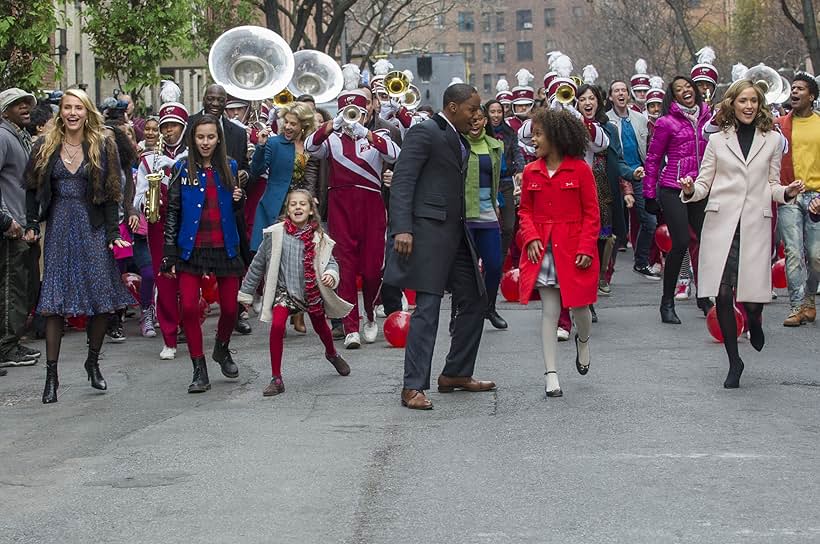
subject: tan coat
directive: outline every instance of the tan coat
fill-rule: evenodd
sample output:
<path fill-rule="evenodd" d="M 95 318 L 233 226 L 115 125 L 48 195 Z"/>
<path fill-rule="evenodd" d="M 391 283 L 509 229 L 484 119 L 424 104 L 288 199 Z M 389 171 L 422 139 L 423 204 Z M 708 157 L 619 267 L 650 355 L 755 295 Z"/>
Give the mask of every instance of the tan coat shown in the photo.
<path fill-rule="evenodd" d="M 264 289 L 260 322 L 272 322 L 272 311 L 278 280 L 284 232 L 284 222 L 279 222 L 263 230 L 263 240 L 255 257 L 248 271 L 238 294 L 238 301 L 244 304 L 252 304 L 253 295 L 264 273 Z M 316 255 L 314 261 L 314 267 L 326 317 L 343 319 L 352 310 L 353 305 L 340 298 L 333 289 L 325 286 L 321 281 L 322 274 L 330 274 L 334 279 L 334 287 L 339 285 L 339 276 L 336 270 L 328 268 L 335 242 L 326 234 L 320 235 L 316 233 L 313 240 L 316 247 Z"/>
<path fill-rule="evenodd" d="M 780 168 L 783 148 L 781 135 L 775 131 L 764 132 L 756 131 L 748 156 L 744 160 L 735 129 L 731 129 L 711 135 L 702 161 L 692 196 L 688 198 L 681 192 L 681 199 L 686 202 L 708 199 L 700 243 L 698 289 L 698 297 L 713 297 L 717 295 L 725 264 L 738 223 L 740 223 L 740 243 L 737 294 L 737 301 L 742 302 L 767 303 L 771 301 L 771 287 L 772 201 L 784 203 L 785 187 L 780 185 Z"/>

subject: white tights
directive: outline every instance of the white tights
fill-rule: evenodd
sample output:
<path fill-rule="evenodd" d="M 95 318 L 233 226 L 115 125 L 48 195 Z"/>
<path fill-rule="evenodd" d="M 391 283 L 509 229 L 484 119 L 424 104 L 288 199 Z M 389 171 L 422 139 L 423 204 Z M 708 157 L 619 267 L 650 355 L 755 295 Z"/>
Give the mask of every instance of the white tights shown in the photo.
<path fill-rule="evenodd" d="M 557 368 L 556 358 L 557 346 L 557 338 L 556 333 L 561 310 L 560 289 L 551 287 L 538 287 L 542 303 L 542 345 L 544 361 L 546 370 L 547 390 L 551 391 L 560 388 L 556 372 Z M 570 313 L 577 330 L 577 334 L 579 338 L 579 357 L 581 365 L 588 365 L 590 361 L 589 342 L 592 323 L 591 314 L 588 306 L 570 308 Z"/>

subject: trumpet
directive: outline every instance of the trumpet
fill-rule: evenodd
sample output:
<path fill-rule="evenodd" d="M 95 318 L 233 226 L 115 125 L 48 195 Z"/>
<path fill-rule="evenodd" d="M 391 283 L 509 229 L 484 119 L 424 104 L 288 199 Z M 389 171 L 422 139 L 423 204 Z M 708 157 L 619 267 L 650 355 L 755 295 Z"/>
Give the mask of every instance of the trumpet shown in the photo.
<path fill-rule="evenodd" d="M 406 74 L 400 71 L 394 70 L 385 75 L 384 82 L 384 87 L 390 97 L 397 98 L 401 98 L 407 93 L 410 87 L 410 81 Z"/>
<path fill-rule="evenodd" d="M 290 90 L 286 88 L 278 93 L 273 97 L 273 102 L 275 106 L 280 107 L 286 106 L 291 104 L 296 100 L 293 94 Z"/>
<path fill-rule="evenodd" d="M 145 213 L 148 223 L 156 223 L 159 219 L 160 209 L 161 184 L 164 174 L 159 169 L 159 155 L 161 152 L 163 144 L 163 137 L 161 133 L 154 148 L 154 159 L 151 172 L 146 175 L 148 183 L 148 189 L 146 197 Z"/>
<path fill-rule="evenodd" d="M 556 89 L 555 96 L 557 101 L 562 104 L 568 104 L 572 103 L 575 99 L 575 91 L 571 85 L 567 83 L 563 83 Z"/>
<path fill-rule="evenodd" d="M 342 117 L 346 125 L 352 125 L 356 123 L 361 121 L 362 117 L 362 113 L 358 106 L 354 105 L 350 105 L 345 107 L 342 111 Z"/>

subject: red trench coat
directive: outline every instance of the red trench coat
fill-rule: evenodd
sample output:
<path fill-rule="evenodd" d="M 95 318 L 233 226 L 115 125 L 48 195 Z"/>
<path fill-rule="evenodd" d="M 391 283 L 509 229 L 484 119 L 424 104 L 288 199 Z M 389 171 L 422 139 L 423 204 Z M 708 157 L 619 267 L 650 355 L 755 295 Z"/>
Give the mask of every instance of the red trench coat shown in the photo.
<path fill-rule="evenodd" d="M 596 185 L 591 169 L 583 159 L 565 157 L 557 171 L 550 178 L 544 159 L 539 159 L 527 165 L 524 170 L 519 215 L 520 224 L 517 241 L 522 249 L 519 267 L 520 303 L 528 304 L 542 263 L 530 263 L 527 254 L 527 245 L 534 240 L 541 240 L 546 249 L 551 241 L 563 308 L 582 307 L 596 302 L 599 273 L 599 263 L 597 243 L 600 227 L 600 219 Z M 578 254 L 592 256 L 592 264 L 586 270 L 575 267 L 575 259 Z"/>

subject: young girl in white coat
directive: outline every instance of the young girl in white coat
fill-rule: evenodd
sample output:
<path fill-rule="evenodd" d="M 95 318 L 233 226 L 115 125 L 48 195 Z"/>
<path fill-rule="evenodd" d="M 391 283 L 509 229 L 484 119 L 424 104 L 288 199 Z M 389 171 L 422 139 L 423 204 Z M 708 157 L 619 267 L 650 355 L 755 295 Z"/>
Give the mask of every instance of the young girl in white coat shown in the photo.
<path fill-rule="evenodd" d="M 281 368 L 286 323 L 289 315 L 306 311 L 325 348 L 325 357 L 343 377 L 350 373 L 350 366 L 336 351 L 326 318 L 344 318 L 351 310 L 353 305 L 338 297 L 334 290 L 339 284 L 339 267 L 332 255 L 335 242 L 323 232 L 318 221 L 318 214 L 313 197 L 308 190 L 298 189 L 289 193 L 286 199 L 287 215 L 285 219 L 263 230 L 263 239 L 241 286 L 237 301 L 249 305 L 260 282 L 264 279 L 265 283 L 260 320 L 271 323 L 270 348 L 272 380 L 263 392 L 263 396 L 273 396 L 284 392 Z"/>

